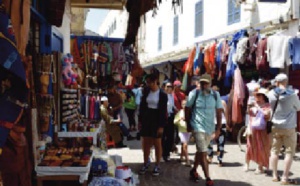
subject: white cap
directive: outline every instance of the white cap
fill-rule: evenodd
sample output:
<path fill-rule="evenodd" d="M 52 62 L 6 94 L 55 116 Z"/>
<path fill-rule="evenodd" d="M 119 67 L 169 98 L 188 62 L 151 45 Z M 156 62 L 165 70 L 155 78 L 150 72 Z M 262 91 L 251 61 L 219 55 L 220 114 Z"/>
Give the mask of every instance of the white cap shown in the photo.
<path fill-rule="evenodd" d="M 275 81 L 278 82 L 280 82 L 288 80 L 288 78 L 286 74 L 281 73 L 279 74 L 275 77 Z"/>
<path fill-rule="evenodd" d="M 108 101 L 108 98 L 106 96 L 102 96 L 101 99 L 101 101 Z"/>

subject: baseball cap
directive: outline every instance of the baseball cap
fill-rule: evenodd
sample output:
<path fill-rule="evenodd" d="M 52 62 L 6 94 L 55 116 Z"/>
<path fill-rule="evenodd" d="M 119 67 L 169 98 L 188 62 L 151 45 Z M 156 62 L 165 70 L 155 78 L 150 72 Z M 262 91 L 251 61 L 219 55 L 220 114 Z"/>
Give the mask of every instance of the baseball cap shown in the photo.
<path fill-rule="evenodd" d="M 288 78 L 286 74 L 281 73 L 279 74 L 275 77 L 275 81 L 278 82 L 280 82 L 288 80 Z"/>
<path fill-rule="evenodd" d="M 211 76 L 208 74 L 203 74 L 200 78 L 199 82 L 202 82 L 211 83 Z"/>
<path fill-rule="evenodd" d="M 182 84 L 179 80 L 175 80 L 177 81 L 174 81 L 173 85 L 176 86 L 181 86 Z"/>
<path fill-rule="evenodd" d="M 101 99 L 101 101 L 108 101 L 108 98 L 106 96 L 102 96 Z"/>

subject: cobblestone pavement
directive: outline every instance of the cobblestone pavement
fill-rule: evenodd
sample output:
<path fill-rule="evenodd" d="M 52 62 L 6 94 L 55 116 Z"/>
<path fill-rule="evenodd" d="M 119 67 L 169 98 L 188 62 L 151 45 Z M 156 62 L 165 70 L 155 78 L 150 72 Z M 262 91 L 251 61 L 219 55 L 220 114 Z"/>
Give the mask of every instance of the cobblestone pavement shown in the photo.
<path fill-rule="evenodd" d="M 269 170 L 267 174 L 259 175 L 255 175 L 254 172 L 256 166 L 253 162 L 250 165 L 251 172 L 244 172 L 243 169 L 244 159 L 245 153 L 240 151 L 238 145 L 234 144 L 227 144 L 225 147 L 224 163 L 223 167 L 218 167 L 215 156 L 214 161 L 210 166 L 210 171 L 211 177 L 214 181 L 216 186 L 273 186 L 280 185 L 280 183 L 273 183 L 271 177 L 271 173 Z M 176 161 L 180 157 L 173 153 L 171 157 L 172 161 L 167 163 L 163 162 L 161 164 L 162 171 L 160 177 L 153 177 L 151 174 L 152 169 L 150 168 L 146 175 L 139 176 L 141 186 L 169 186 L 201 185 L 205 185 L 203 179 L 198 184 L 190 181 L 188 176 L 190 168 L 180 164 Z M 126 143 L 129 148 L 119 149 L 113 149 L 109 150 L 109 154 L 118 154 L 122 156 L 124 164 L 129 165 L 133 171 L 137 173 L 142 164 L 142 153 L 140 141 L 131 141 Z M 300 153 L 297 153 L 291 172 L 291 178 L 296 178 L 300 183 Z M 190 158 L 192 161 L 193 156 L 196 151 L 195 145 L 189 145 Z M 283 162 L 281 159 L 278 165 L 280 172 L 282 175 Z M 204 177 L 202 170 L 201 170 L 199 166 L 198 171 L 202 178 Z"/>

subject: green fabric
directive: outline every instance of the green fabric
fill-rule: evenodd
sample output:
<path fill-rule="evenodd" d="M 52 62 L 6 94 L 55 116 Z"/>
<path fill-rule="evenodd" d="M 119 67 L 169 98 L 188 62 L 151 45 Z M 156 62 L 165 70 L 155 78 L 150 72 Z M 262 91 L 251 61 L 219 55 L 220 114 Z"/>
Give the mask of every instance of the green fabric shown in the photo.
<path fill-rule="evenodd" d="M 130 101 L 126 100 L 123 104 L 123 107 L 127 109 L 130 109 L 135 110 L 136 108 L 136 104 L 134 96 L 131 96 L 129 100 Z"/>

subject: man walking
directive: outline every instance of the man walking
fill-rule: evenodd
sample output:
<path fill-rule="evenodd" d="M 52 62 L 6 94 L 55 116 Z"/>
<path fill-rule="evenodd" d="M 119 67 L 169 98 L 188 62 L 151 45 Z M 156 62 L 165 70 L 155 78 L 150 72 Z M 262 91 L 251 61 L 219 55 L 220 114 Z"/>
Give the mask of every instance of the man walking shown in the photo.
<path fill-rule="evenodd" d="M 288 82 L 288 76 L 284 74 L 280 74 L 275 77 L 276 86 L 268 95 L 271 106 L 274 113 L 272 120 L 273 124 L 272 132 L 272 136 L 271 161 L 271 166 L 273 170 L 273 181 L 276 182 L 280 181 L 277 171 L 278 160 L 278 156 L 280 152 L 281 147 L 284 146 L 286 154 L 285 156 L 283 174 L 281 180 L 283 185 L 293 184 L 297 184 L 295 180 L 289 180 L 289 173 L 295 153 L 297 140 L 296 128 L 297 124 L 297 111 L 300 111 L 300 102 L 296 91 L 291 88 L 287 88 Z"/>
<path fill-rule="evenodd" d="M 190 172 L 190 176 L 192 180 L 198 182 L 200 178 L 197 172 L 198 165 L 200 164 L 204 172 L 207 186 L 212 186 L 213 182 L 210 177 L 209 172 L 209 165 L 207 160 L 207 156 L 208 146 L 212 137 L 216 139 L 219 135 L 221 130 L 222 102 L 219 93 L 211 89 L 211 75 L 205 74 L 200 77 L 200 90 L 196 89 L 189 93 L 188 100 L 186 105 L 187 109 L 191 109 L 191 118 L 190 123 L 196 143 L 197 151 L 193 168 Z M 214 117 L 217 116 L 217 126 L 215 126 Z"/>

